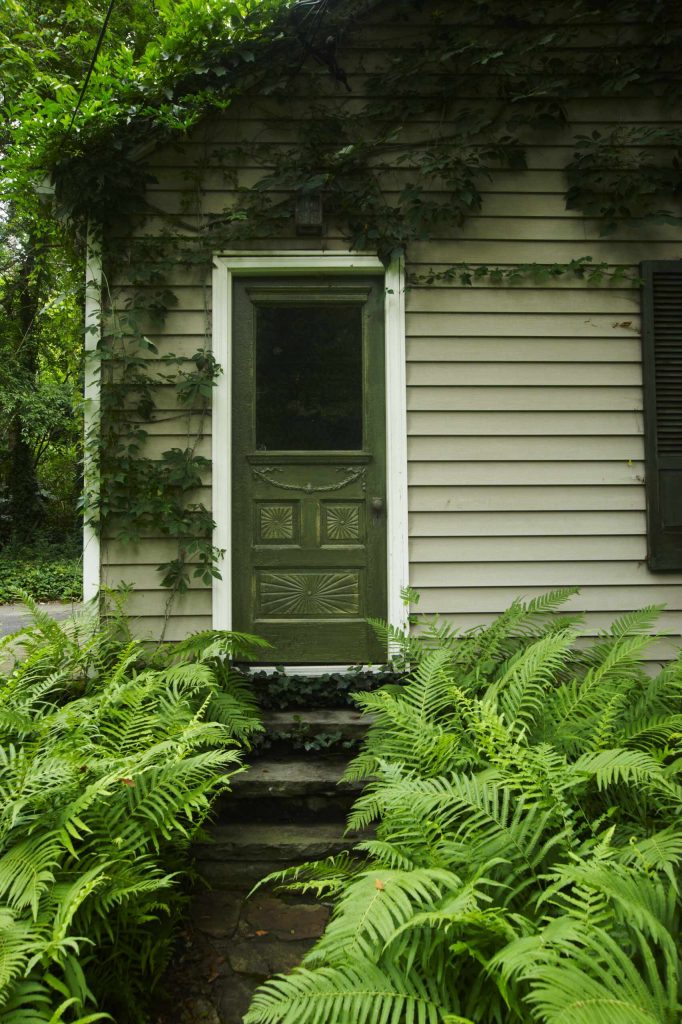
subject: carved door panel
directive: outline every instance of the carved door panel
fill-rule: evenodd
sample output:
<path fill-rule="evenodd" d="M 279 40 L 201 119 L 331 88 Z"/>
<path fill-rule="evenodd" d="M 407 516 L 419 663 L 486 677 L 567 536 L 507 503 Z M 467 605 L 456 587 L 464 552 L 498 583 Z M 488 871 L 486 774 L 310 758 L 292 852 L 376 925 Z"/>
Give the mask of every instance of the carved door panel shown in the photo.
<path fill-rule="evenodd" d="M 277 664 L 362 663 L 382 661 L 386 656 L 365 619 L 386 615 L 385 429 L 383 291 L 382 279 L 242 279 L 234 284 L 233 441 L 233 586 L 235 628 L 260 634 L 273 645 L 263 660 Z"/>

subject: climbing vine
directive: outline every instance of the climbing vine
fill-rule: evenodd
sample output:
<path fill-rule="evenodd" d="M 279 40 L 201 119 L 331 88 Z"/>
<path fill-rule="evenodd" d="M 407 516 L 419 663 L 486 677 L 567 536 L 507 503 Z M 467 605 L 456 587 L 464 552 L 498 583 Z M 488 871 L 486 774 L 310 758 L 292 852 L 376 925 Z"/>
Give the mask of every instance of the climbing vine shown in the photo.
<path fill-rule="evenodd" d="M 208 339 L 193 355 L 158 355 L 148 336 L 150 323 L 160 327 L 175 301 L 171 280 L 181 267 L 209 269 L 214 251 L 289 234 L 301 199 L 322 208 L 325 226 L 343 235 L 351 249 L 376 251 L 385 262 L 448 228 L 451 232 L 484 208 L 485 185 L 499 168 L 524 174 L 528 145 L 542 138 L 571 145 L 565 164 L 565 205 L 598 222 L 605 236 L 625 224 L 679 224 L 682 189 L 682 131 L 674 124 L 600 124 L 587 134 L 575 134 L 571 122 L 575 104 L 586 98 L 679 103 L 681 88 L 682 9 L 672 0 L 570 0 L 560 4 L 499 0 L 464 0 L 456 5 L 418 0 L 310 0 L 304 3 L 185 0 L 169 30 L 135 62 L 130 54 L 114 54 L 101 61 L 71 131 L 67 131 L 62 97 L 37 105 L 33 122 L 19 131 L 10 155 L 15 164 L 50 167 L 58 203 L 77 229 L 91 218 L 107 232 L 108 273 L 115 278 L 123 266 L 130 281 L 109 298 L 102 351 L 103 429 L 96 443 L 103 484 L 96 512 L 107 535 L 136 540 L 151 532 L 172 538 L 178 553 L 161 566 L 162 582 L 172 595 L 188 587 L 190 571 L 207 581 L 218 572 L 211 513 L 198 496 L 210 465 L 200 448 L 217 374 Z M 225 174 L 226 203 L 222 210 L 202 216 L 201 170 L 189 169 L 182 218 L 164 214 L 145 191 L 151 175 L 138 147 L 178 141 L 207 117 L 220 118 L 232 106 L 236 118 L 253 103 L 267 103 L 270 118 L 287 130 L 277 146 L 260 138 L 206 148 L 206 161 Z M 411 274 L 410 284 L 516 284 L 528 278 L 539 283 L 570 276 L 593 284 L 635 280 L 631 271 L 581 257 L 568 263 L 474 266 L 464 263 Z M 147 454 L 151 424 L 169 416 L 182 418 L 185 443 L 154 458 Z M 255 185 L 230 176 L 235 166 L 258 168 Z M 382 20 L 386 44 L 372 47 L 371 23 Z M 165 225 L 142 236 L 145 218 Z"/>

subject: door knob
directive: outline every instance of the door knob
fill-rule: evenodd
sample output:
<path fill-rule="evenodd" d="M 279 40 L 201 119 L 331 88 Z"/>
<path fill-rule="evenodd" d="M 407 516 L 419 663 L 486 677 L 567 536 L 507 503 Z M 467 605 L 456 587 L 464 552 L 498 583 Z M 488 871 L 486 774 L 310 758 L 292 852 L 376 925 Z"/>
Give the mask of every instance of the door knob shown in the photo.
<path fill-rule="evenodd" d="M 384 509 L 384 499 L 380 497 L 376 496 L 371 498 L 370 505 L 373 513 L 377 515 L 383 513 Z"/>

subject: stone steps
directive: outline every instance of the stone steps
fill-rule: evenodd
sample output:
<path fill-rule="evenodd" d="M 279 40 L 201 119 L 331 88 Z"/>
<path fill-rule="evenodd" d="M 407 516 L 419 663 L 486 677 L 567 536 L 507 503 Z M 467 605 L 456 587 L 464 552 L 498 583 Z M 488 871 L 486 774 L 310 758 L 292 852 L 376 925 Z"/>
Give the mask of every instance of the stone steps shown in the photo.
<path fill-rule="evenodd" d="M 344 739 L 360 740 L 365 736 L 370 721 L 369 717 L 351 709 L 330 710 L 324 709 L 305 708 L 280 711 L 267 711 L 263 713 L 263 723 L 267 732 L 273 734 L 298 734 L 308 736 L 319 734 L 337 734 Z"/>
<path fill-rule="evenodd" d="M 296 741 L 287 745 L 287 739 L 337 733 L 343 740 L 359 740 L 367 729 L 367 720 L 357 711 L 307 708 L 265 712 L 263 724 L 274 740 L 269 752 L 253 756 L 247 769 L 230 778 L 231 790 L 220 800 L 215 823 L 210 826 L 206 840 L 194 844 L 196 872 L 203 882 L 192 895 L 189 926 L 179 946 L 166 989 L 171 1024 L 241 1024 L 254 989 L 267 978 L 294 968 L 324 929 L 331 907 L 323 900 L 317 901 L 312 894 L 288 894 L 265 887 L 253 890 L 262 879 L 285 868 L 325 858 L 353 848 L 366 835 L 346 832 L 345 823 L 349 808 L 362 789 L 362 783 L 341 781 L 351 755 L 347 749 L 338 755 L 311 750 L 295 754 Z"/>
<path fill-rule="evenodd" d="M 199 873 L 213 890 L 230 889 L 243 887 L 250 888 L 267 876 L 286 867 L 325 858 L 349 849 L 371 833 L 346 832 L 343 823 L 274 823 L 250 822 L 214 826 L 207 841 L 197 844 L 195 848 L 196 863 Z"/>
<path fill-rule="evenodd" d="M 328 757 L 316 757 L 308 755 L 284 759 L 264 757 L 255 761 L 244 771 L 235 776 L 231 783 L 232 800 L 253 800 L 274 798 L 285 800 L 289 798 L 335 796 L 339 793 L 356 794 L 362 789 L 361 784 L 340 781 L 348 763 L 348 758 Z"/>
<path fill-rule="evenodd" d="M 255 822 L 218 825 L 212 828 L 209 841 L 197 845 L 197 854 L 202 861 L 221 861 L 242 858 L 249 861 L 262 860 L 281 862 L 286 864 L 324 857 L 347 848 L 358 839 L 357 833 L 346 835 L 344 826 L 340 823 L 272 824 Z"/>

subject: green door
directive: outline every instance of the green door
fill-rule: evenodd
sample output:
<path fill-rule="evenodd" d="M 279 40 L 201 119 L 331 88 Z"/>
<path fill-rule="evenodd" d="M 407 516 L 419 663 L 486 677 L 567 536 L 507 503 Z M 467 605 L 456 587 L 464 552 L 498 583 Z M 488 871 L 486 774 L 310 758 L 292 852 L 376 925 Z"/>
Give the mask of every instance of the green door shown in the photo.
<path fill-rule="evenodd" d="M 385 661 L 386 655 L 365 619 L 386 617 L 385 417 L 383 279 L 349 278 L 245 279 L 235 281 L 233 301 L 233 591 L 235 628 L 257 633 L 273 645 L 263 660 L 276 664 L 352 664 Z"/>

